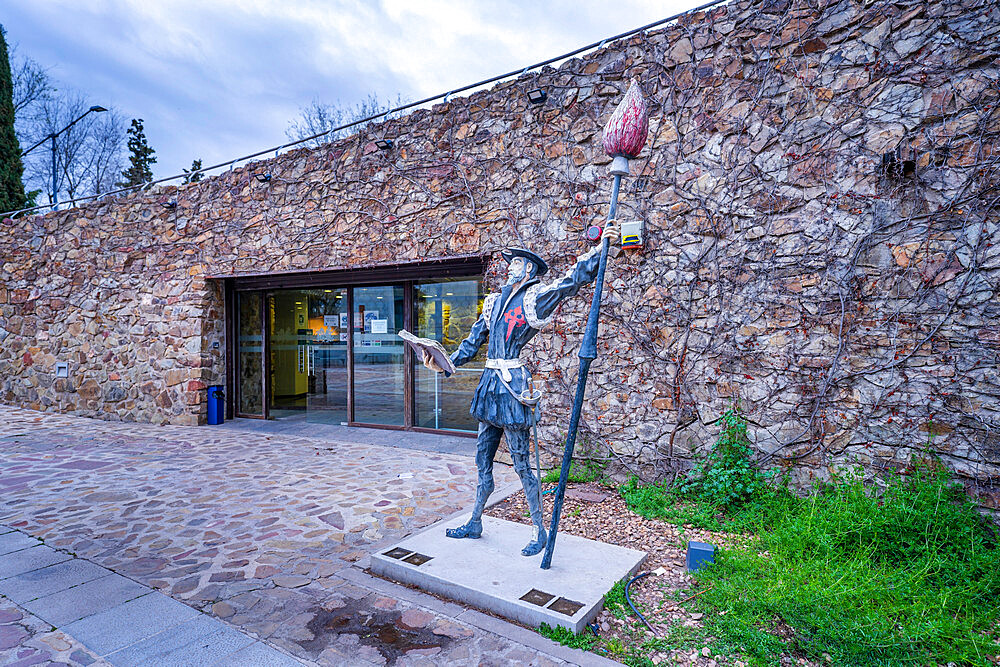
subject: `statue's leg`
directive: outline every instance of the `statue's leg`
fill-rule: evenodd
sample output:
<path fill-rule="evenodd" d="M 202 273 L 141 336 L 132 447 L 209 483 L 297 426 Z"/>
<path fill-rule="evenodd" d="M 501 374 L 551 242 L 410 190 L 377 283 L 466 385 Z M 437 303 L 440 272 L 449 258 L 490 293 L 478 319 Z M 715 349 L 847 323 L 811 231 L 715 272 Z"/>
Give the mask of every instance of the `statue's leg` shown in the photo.
<path fill-rule="evenodd" d="M 467 523 L 459 527 L 446 530 L 446 536 L 454 538 L 479 538 L 482 533 L 482 523 L 481 519 L 487 500 L 494 489 L 493 468 L 493 460 L 504 430 L 481 421 L 480 423 L 477 445 L 476 461 L 478 476 L 476 499 L 471 518 Z"/>
<path fill-rule="evenodd" d="M 531 518 L 535 528 L 533 538 L 522 551 L 523 556 L 532 556 L 538 554 L 544 549 L 546 538 L 542 508 L 539 499 L 540 483 L 530 464 L 530 438 L 528 429 L 506 429 L 505 434 L 516 472 L 519 474 L 525 494 Z"/>

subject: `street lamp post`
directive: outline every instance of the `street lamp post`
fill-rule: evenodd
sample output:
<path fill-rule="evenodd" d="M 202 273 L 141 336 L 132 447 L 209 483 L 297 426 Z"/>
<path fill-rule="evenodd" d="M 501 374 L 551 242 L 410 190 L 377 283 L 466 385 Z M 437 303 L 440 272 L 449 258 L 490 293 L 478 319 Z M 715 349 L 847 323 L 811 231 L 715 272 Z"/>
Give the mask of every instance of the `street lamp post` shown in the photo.
<path fill-rule="evenodd" d="M 51 203 L 54 211 L 56 207 L 57 191 L 57 151 L 56 138 L 92 112 L 104 112 L 108 110 L 100 106 L 96 105 L 90 107 L 88 110 L 59 131 L 49 134 L 34 145 L 21 153 L 22 158 L 46 141 L 51 139 L 52 180 Z"/>

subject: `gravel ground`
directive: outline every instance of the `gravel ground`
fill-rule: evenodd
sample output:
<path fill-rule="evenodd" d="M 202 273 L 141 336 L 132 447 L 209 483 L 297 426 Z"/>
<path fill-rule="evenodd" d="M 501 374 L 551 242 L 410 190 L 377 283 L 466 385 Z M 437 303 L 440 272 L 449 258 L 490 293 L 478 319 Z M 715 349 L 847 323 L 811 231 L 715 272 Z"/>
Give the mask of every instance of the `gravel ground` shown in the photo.
<path fill-rule="evenodd" d="M 639 571 L 644 572 L 663 568 L 667 573 L 643 578 L 629 588 L 630 597 L 661 637 L 677 626 L 690 628 L 693 635 L 699 633 L 703 616 L 689 604 L 673 605 L 674 600 L 697 594 L 701 589 L 691 587 L 694 582 L 685 572 L 685 555 L 683 544 L 690 540 L 710 543 L 719 546 L 735 546 L 746 541 L 747 536 L 706 531 L 645 518 L 633 513 L 615 490 L 593 482 L 568 485 L 559 530 L 571 534 L 644 551 L 649 555 Z M 597 617 L 601 642 L 593 650 L 613 659 L 624 661 L 628 647 L 637 647 L 654 637 L 630 611 L 626 620 L 619 619 L 606 610 Z M 711 649 L 712 637 L 705 637 L 694 647 L 663 646 L 657 650 L 641 651 L 655 664 L 694 664 L 712 667 L 723 665 L 742 667 L 746 663 L 738 657 L 716 655 Z M 515 522 L 530 523 L 522 490 L 487 510 L 488 515 Z M 553 493 L 543 497 L 546 517 L 551 515 Z M 787 664 L 813 664 L 801 659 L 795 661 L 789 659 Z M 544 484 L 543 490 L 554 488 L 556 484 Z M 558 548 L 554 557 L 559 558 Z"/>

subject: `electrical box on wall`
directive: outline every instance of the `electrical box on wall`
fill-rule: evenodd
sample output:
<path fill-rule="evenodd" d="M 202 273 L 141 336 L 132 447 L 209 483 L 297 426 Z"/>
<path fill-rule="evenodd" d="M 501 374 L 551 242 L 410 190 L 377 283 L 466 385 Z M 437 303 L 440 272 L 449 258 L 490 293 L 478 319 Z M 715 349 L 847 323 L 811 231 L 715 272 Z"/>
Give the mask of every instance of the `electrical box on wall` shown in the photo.
<path fill-rule="evenodd" d="M 55 374 L 57 378 L 68 378 L 69 374 L 68 362 L 57 362 L 55 366 Z"/>
<path fill-rule="evenodd" d="M 622 248 L 627 249 L 641 249 L 643 246 L 643 220 L 625 221 L 621 222 L 621 240 Z"/>

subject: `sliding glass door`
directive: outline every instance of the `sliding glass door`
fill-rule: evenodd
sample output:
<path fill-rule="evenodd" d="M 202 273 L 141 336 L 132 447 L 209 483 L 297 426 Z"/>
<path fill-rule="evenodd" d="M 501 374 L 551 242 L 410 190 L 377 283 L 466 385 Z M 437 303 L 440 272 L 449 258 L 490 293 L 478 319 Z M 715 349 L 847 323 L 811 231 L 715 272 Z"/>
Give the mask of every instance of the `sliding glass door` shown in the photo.
<path fill-rule="evenodd" d="M 483 296 L 480 279 L 473 278 L 416 283 L 414 287 L 415 331 L 418 336 L 438 340 L 450 354 L 454 352 L 469 332 L 481 312 Z M 449 378 L 426 369 L 419 359 L 414 359 L 415 402 L 415 425 L 421 428 L 476 431 L 478 424 L 470 414 L 470 403 L 485 363 L 485 344 L 474 359 L 461 367 Z"/>
<path fill-rule="evenodd" d="M 312 290 L 305 293 L 308 303 L 308 325 L 310 333 L 307 360 L 309 370 L 306 418 L 310 423 L 345 424 L 349 421 L 348 406 L 349 386 L 348 363 L 348 331 L 349 317 L 347 288 Z"/>
<path fill-rule="evenodd" d="M 353 380 L 354 422 L 377 425 L 404 426 L 406 422 L 406 396 L 405 345 L 396 333 L 406 327 L 404 291 L 403 285 L 357 287 L 353 289 Z"/>
<path fill-rule="evenodd" d="M 238 317 L 235 356 L 236 378 L 238 389 L 235 411 L 238 416 L 255 417 L 264 417 L 264 379 L 263 354 L 264 346 L 262 304 L 262 295 L 258 292 L 238 292 L 236 302 Z"/>

